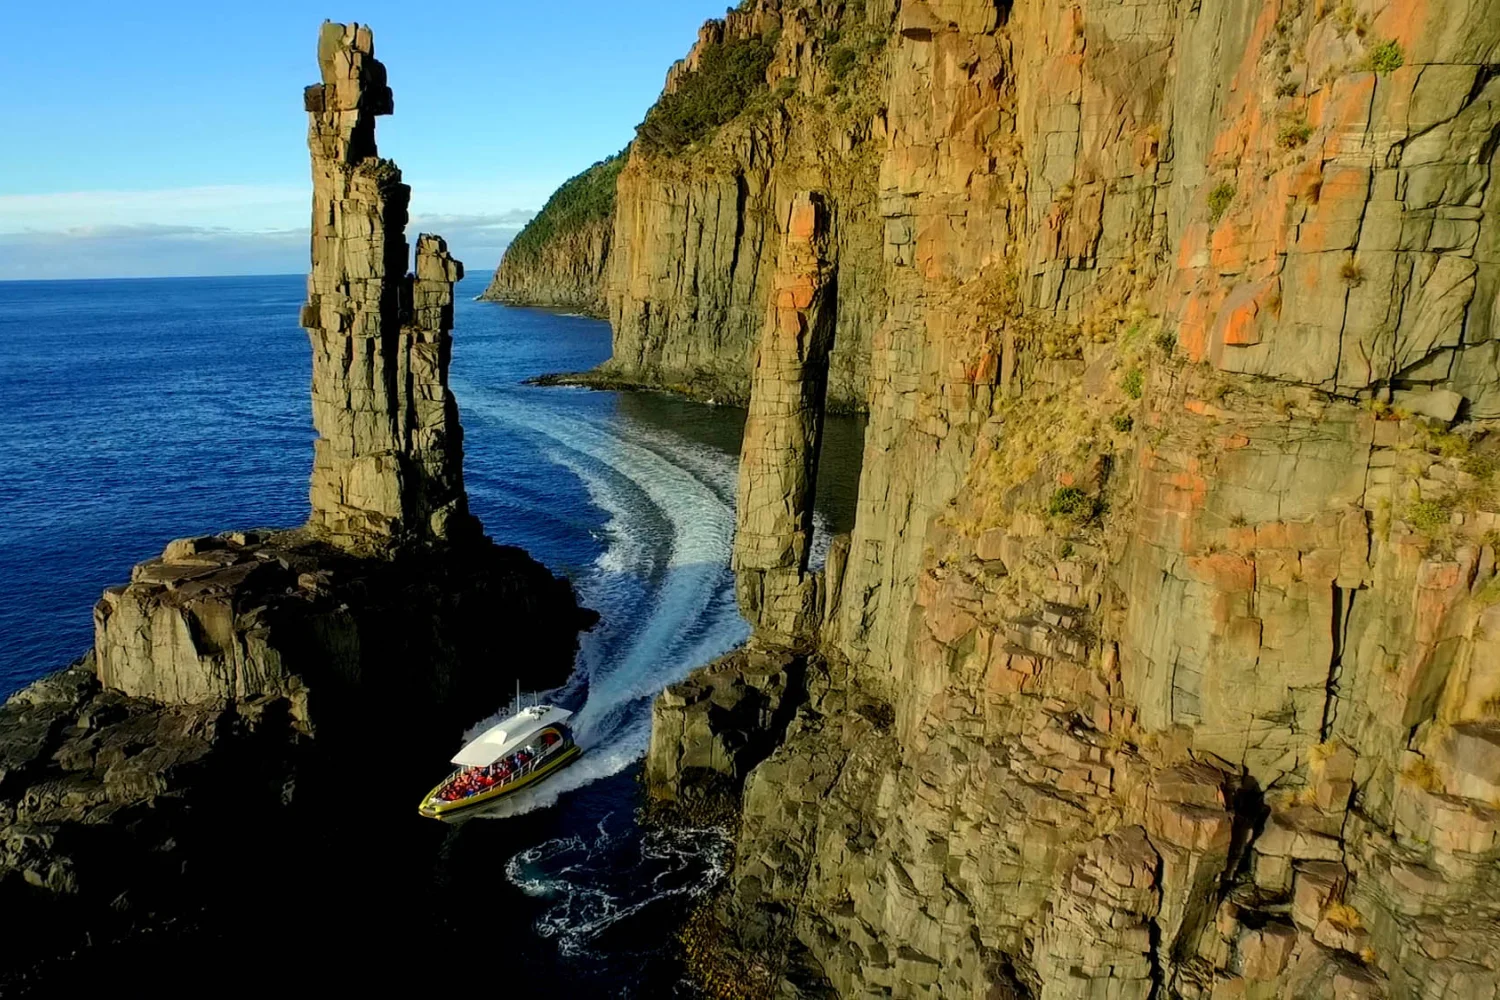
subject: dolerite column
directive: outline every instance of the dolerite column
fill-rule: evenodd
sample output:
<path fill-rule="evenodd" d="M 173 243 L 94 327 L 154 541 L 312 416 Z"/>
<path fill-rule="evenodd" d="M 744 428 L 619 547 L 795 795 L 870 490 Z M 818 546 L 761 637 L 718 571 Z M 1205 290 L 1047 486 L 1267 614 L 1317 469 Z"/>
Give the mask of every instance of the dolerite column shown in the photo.
<path fill-rule="evenodd" d="M 404 392 L 402 397 L 409 409 L 405 422 L 404 454 L 412 456 L 419 490 L 407 497 L 408 523 L 423 525 L 434 539 L 447 540 L 478 530 L 478 525 L 469 517 L 462 475 L 462 431 L 455 399 L 447 383 L 452 344 L 454 284 L 463 278 L 463 265 L 449 253 L 444 239 L 424 233 L 417 240 L 415 274 L 411 284 L 411 305 L 408 324 L 403 327 Z"/>
<path fill-rule="evenodd" d="M 447 384 L 452 322 L 452 285 L 463 272 L 437 237 L 422 237 L 416 277 L 409 276 L 405 229 L 410 192 L 395 164 L 377 156 L 374 119 L 394 109 L 383 65 L 374 58 L 372 33 L 366 26 L 324 23 L 317 52 L 323 82 L 305 89 L 313 181 L 311 269 L 301 320 L 313 347 L 312 401 L 316 441 L 310 493 L 310 526 L 337 544 L 361 549 L 442 541 L 460 526 L 469 527 L 461 474 L 461 447 L 456 408 Z"/>
<path fill-rule="evenodd" d="M 818 613 L 816 578 L 808 573 L 817 456 L 822 435 L 829 354 L 832 346 L 835 314 L 835 264 L 830 260 L 829 213 L 819 194 L 803 192 L 794 197 L 786 223 L 771 300 L 758 351 L 741 456 L 733 565 L 740 608 L 762 641 L 795 646 L 811 639 Z"/>

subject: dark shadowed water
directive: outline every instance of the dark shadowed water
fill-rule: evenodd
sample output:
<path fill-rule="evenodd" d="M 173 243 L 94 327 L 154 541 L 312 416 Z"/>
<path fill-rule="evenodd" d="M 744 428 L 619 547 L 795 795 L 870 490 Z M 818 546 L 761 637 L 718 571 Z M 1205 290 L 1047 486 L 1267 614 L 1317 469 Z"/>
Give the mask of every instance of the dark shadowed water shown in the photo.
<path fill-rule="evenodd" d="M 456 941 L 500 931 L 509 936 L 511 984 L 550 984 L 563 996 L 661 996 L 679 988 L 671 932 L 685 905 L 712 885 L 726 862 L 724 836 L 715 830 L 643 833 L 635 824 L 638 761 L 648 741 L 650 700 L 662 687 L 744 640 L 748 631 L 734 605 L 728 562 L 742 412 L 653 395 L 523 386 L 530 375 L 591 367 L 609 355 L 609 328 L 595 320 L 469 301 L 484 285 L 478 275 L 461 285 L 452 380 L 465 426 L 466 474 L 472 507 L 496 541 L 520 546 L 573 581 L 583 602 L 601 613 L 602 623 L 584 639 L 573 680 L 553 697 L 577 708 L 576 731 L 586 756 L 549 783 L 487 816 L 445 829 L 432 853 L 399 861 L 426 870 Z M 0 695 L 77 658 L 91 643 L 91 607 L 104 587 L 126 581 L 130 568 L 175 537 L 237 528 L 292 525 L 304 520 L 311 444 L 308 343 L 296 322 L 304 281 L 290 277 L 0 283 Z M 819 488 L 819 536 L 847 529 L 852 521 L 861 427 L 839 419 L 830 425 Z M 507 706 L 475 705 L 476 728 Z M 378 790 L 415 803 L 425 788 Z"/>

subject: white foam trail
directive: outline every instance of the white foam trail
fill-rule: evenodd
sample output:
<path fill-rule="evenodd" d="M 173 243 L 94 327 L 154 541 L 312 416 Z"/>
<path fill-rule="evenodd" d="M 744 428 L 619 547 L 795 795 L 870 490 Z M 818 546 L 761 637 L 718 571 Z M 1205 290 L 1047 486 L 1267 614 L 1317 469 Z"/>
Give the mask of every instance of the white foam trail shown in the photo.
<path fill-rule="evenodd" d="M 682 447 L 681 441 L 667 438 L 651 429 L 631 428 L 628 432 L 630 436 L 658 453 L 669 455 L 680 464 L 692 470 L 696 476 L 710 486 L 721 496 L 732 511 L 738 486 L 738 461 L 724 462 L 722 453 L 699 446 Z M 809 550 L 809 569 L 819 570 L 824 567 L 828 550 L 832 540 L 832 533 L 826 515 L 820 510 L 815 509 L 813 519 L 813 534 Z"/>
<path fill-rule="evenodd" d="M 656 570 L 654 554 L 640 534 L 639 516 L 626 501 L 618 489 L 606 488 L 600 475 L 589 475 L 579 457 L 565 449 L 553 448 L 547 452 L 548 459 L 572 472 L 583 482 L 593 504 L 605 512 L 608 518 L 602 530 L 607 541 L 604 550 L 596 561 L 597 570 L 607 573 L 623 573 L 632 572 L 648 576 Z"/>
<path fill-rule="evenodd" d="M 699 897 L 712 890 L 726 875 L 731 852 L 727 832 L 718 828 L 696 828 L 649 831 L 639 842 L 635 860 L 619 857 L 621 846 L 605 827 L 608 817 L 600 822 L 596 839 L 588 844 L 578 837 L 558 838 L 519 852 L 505 864 L 507 878 L 531 896 L 556 900 L 537 920 L 536 929 L 540 937 L 557 939 L 559 953 L 568 958 L 586 954 L 592 942 L 613 925 L 656 904 L 679 896 Z M 624 876 L 608 882 L 621 887 L 616 892 L 602 887 L 603 880 L 590 879 L 600 873 L 592 864 L 597 862 Z"/>
<path fill-rule="evenodd" d="M 507 397 L 463 387 L 464 410 L 539 438 L 545 456 L 578 476 L 594 504 L 606 514 L 606 547 L 589 574 L 576 582 L 582 603 L 601 612 L 602 624 L 582 638 L 575 674 L 564 688 L 549 694 L 562 702 L 586 687 L 588 696 L 571 721 L 576 738 L 585 751 L 581 759 L 536 788 L 520 791 L 483 810 L 482 817 L 512 816 L 553 805 L 561 795 L 625 769 L 645 753 L 650 733 L 650 699 L 695 667 L 741 644 L 749 632 L 735 605 L 728 565 L 732 539 L 736 457 L 688 441 L 668 431 L 598 422 Z M 505 718 L 508 709 L 475 725 L 471 735 Z"/>
<path fill-rule="evenodd" d="M 675 434 L 640 424 L 622 428 L 622 434 L 638 444 L 652 450 L 689 470 L 702 482 L 712 488 L 727 508 L 733 509 L 738 485 L 738 456 L 729 456 L 717 449 L 686 441 Z"/>
<path fill-rule="evenodd" d="M 815 510 L 813 520 L 813 534 L 809 549 L 809 569 L 816 571 L 823 569 L 826 563 L 827 554 L 832 541 L 832 535 L 826 518 L 821 511 Z"/>

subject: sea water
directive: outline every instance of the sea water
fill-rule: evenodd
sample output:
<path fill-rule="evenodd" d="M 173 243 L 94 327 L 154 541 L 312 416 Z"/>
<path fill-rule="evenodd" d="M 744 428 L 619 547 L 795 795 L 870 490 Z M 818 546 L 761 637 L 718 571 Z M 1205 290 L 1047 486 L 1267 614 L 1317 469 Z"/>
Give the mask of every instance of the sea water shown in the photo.
<path fill-rule="evenodd" d="M 445 829 L 398 864 L 431 890 L 420 920 L 442 913 L 441 933 L 425 927 L 421 939 L 460 942 L 498 932 L 506 936 L 508 982 L 544 984 L 566 996 L 691 994 L 679 980 L 671 932 L 684 909 L 721 879 L 729 857 L 726 835 L 717 829 L 643 832 L 636 824 L 639 762 L 649 738 L 650 701 L 663 687 L 747 638 L 728 569 L 742 412 L 654 394 L 527 386 L 532 375 L 590 368 L 609 355 L 609 328 L 598 320 L 472 301 L 484 284 L 479 275 L 459 285 L 452 380 L 465 431 L 465 473 L 472 509 L 495 540 L 519 546 L 573 582 L 583 603 L 601 613 L 601 623 L 583 638 L 573 678 L 547 698 L 576 709 L 575 732 L 587 754 L 555 778 L 472 821 Z M 0 283 L 0 694 L 75 660 L 91 644 L 91 607 L 104 587 L 127 581 L 130 568 L 175 537 L 237 528 L 290 526 L 305 519 L 311 451 L 309 347 L 295 319 L 305 289 L 299 276 L 239 278 Z M 862 428 L 846 419 L 830 421 L 819 480 L 816 550 L 851 522 Z M 474 706 L 473 730 L 501 717 L 511 706 Z M 389 790 L 416 802 L 423 789 Z"/>

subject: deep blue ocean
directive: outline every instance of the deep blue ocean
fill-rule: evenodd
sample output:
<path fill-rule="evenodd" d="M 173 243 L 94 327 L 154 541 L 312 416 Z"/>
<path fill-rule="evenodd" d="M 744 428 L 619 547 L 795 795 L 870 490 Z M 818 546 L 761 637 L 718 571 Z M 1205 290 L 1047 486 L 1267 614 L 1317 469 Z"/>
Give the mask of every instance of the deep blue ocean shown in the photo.
<path fill-rule="evenodd" d="M 453 887 L 456 914 L 500 908 L 529 935 L 516 949 L 562 995 L 660 996 L 679 990 L 670 945 L 672 921 L 723 873 L 727 842 L 721 830 L 643 833 L 635 824 L 638 764 L 649 735 L 650 701 L 661 688 L 746 639 L 728 569 L 742 412 L 655 395 L 525 386 L 531 375 L 589 368 L 609 356 L 609 327 L 600 321 L 474 301 L 486 279 L 476 274 L 459 285 L 452 380 L 465 432 L 465 471 L 472 509 L 496 541 L 519 546 L 573 582 L 583 603 L 602 613 L 601 624 L 583 638 L 573 681 L 553 696 L 579 706 L 574 728 L 587 754 L 556 779 L 489 816 L 453 828 L 431 866 L 435 882 Z M 302 276 L 0 283 L 0 697 L 78 658 L 92 643 L 91 607 L 105 587 L 127 581 L 131 567 L 177 537 L 241 528 L 291 526 L 306 519 L 311 446 L 309 345 L 297 322 Z M 828 428 L 817 504 L 820 540 L 852 521 L 861 429 L 853 420 L 834 420 Z M 476 729 L 508 706 L 474 706 Z M 478 884 L 467 859 L 484 859 Z"/>

